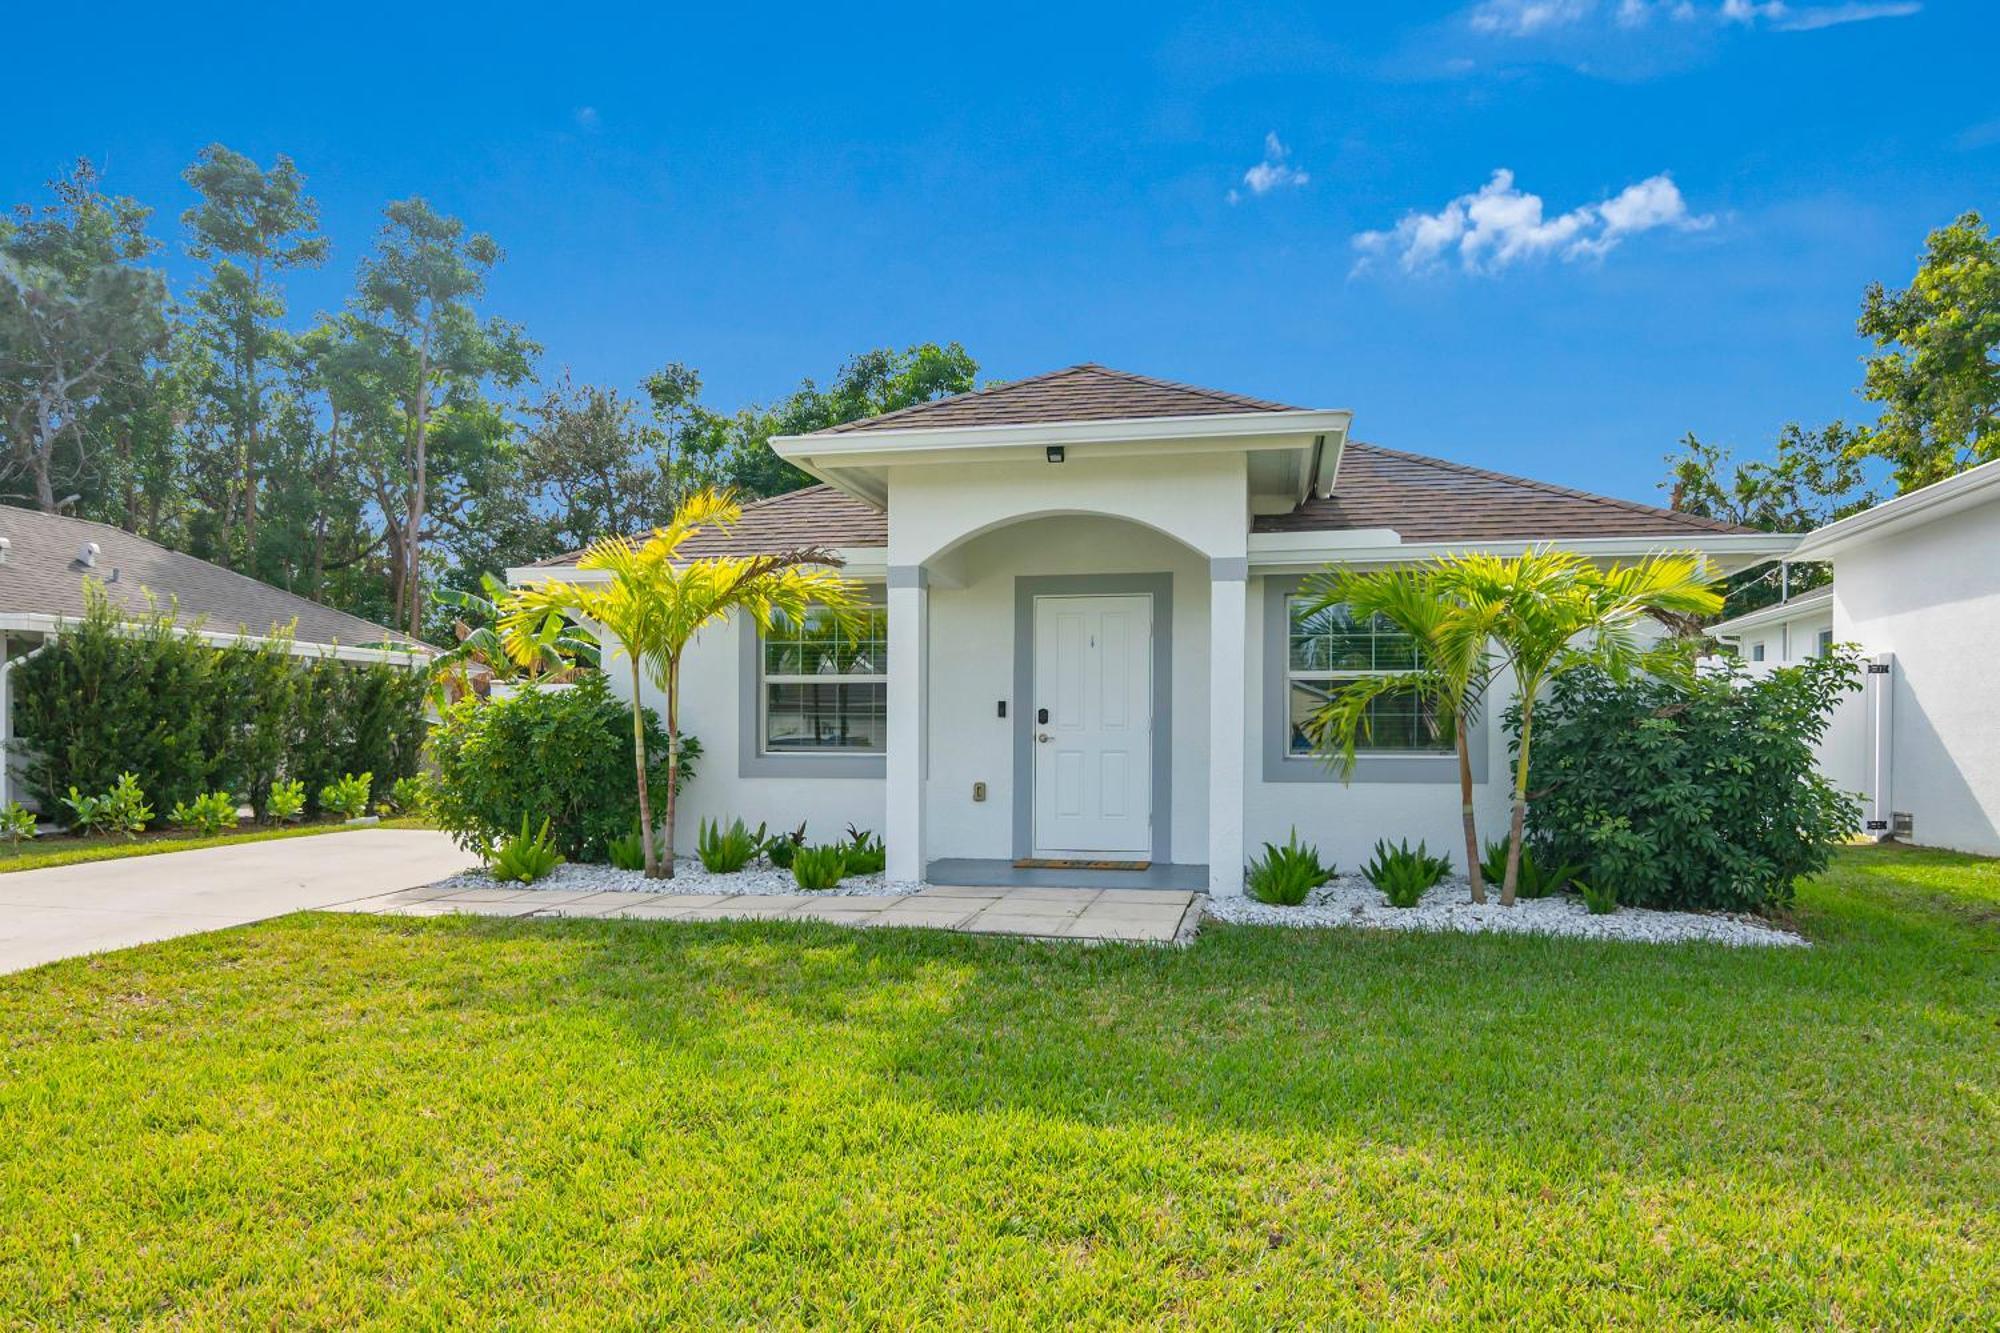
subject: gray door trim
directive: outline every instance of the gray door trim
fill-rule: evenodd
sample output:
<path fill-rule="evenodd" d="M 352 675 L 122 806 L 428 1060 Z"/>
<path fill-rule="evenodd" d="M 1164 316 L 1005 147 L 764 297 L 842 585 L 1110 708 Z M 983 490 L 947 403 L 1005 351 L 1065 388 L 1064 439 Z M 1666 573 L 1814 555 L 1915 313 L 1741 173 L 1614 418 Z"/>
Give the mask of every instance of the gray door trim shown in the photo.
<path fill-rule="evenodd" d="M 1157 865 L 1171 863 L 1172 761 L 1172 641 L 1173 575 L 1165 572 L 1154 574 L 1015 576 L 1015 601 L 1013 842 L 1016 859 L 1034 855 L 1033 805 L 1034 663 L 1034 606 L 1037 596 L 1147 594 L 1152 598 L 1152 858 Z"/>

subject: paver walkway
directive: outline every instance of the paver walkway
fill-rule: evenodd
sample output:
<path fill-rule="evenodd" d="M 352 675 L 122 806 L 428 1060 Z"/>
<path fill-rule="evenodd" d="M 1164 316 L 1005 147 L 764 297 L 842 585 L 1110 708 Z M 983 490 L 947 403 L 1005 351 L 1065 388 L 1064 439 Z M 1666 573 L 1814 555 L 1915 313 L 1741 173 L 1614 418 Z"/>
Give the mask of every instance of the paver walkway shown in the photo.
<path fill-rule="evenodd" d="M 707 894 L 457 887 L 434 885 L 369 896 L 325 909 L 410 917 L 461 914 L 509 917 L 590 917 L 652 920 L 783 919 L 815 920 L 853 926 L 900 926 L 1078 941 L 1174 942 L 1196 920 L 1195 894 L 1177 890 L 1121 890 L 931 886 L 909 894 L 870 896 Z"/>

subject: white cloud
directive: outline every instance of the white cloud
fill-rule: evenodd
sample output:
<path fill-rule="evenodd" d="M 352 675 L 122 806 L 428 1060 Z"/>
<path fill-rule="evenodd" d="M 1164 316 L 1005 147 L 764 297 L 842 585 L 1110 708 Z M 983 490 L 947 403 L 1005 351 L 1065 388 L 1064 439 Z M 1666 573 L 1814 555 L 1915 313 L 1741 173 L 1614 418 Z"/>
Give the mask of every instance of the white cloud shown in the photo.
<path fill-rule="evenodd" d="M 593 131 L 599 127 L 600 121 L 599 111 L 593 106 L 585 105 L 577 107 L 573 110 L 572 117 L 574 123 L 580 130 Z"/>
<path fill-rule="evenodd" d="M 1844 0 L 1840 3 L 1795 5 L 1783 0 L 1549 0 L 1482 0 L 1464 13 L 1466 25 L 1475 32 L 1494 36 L 1524 38 L 1595 25 L 1607 15 L 1618 28 L 1643 28 L 1657 18 L 1683 24 L 1766 26 L 1775 31 L 1808 31 L 1857 22 L 1914 15 L 1923 8 L 1919 0 Z"/>
<path fill-rule="evenodd" d="M 1306 186 L 1310 180 L 1309 173 L 1289 164 L 1290 153 L 1274 131 L 1266 134 L 1264 159 L 1244 172 L 1241 183 L 1254 195 L 1260 196 L 1281 188 L 1296 188 Z M 1228 203 L 1238 203 L 1242 197 L 1239 191 L 1233 189 L 1228 192 Z"/>
<path fill-rule="evenodd" d="M 1476 31 L 1508 36 L 1529 36 L 1549 29 L 1569 26 L 1589 18 L 1596 6 L 1595 0 L 1482 0 L 1467 16 L 1468 23 Z"/>
<path fill-rule="evenodd" d="M 1604 256 L 1628 237 L 1661 228 L 1692 232 L 1714 226 L 1714 217 L 1691 214 L 1678 188 L 1664 172 L 1636 183 L 1610 198 L 1548 217 L 1541 197 L 1516 188 L 1513 172 L 1502 167 L 1476 192 L 1459 196 L 1434 213 L 1412 211 L 1390 229 L 1360 233 L 1353 238 L 1359 272 L 1391 260 L 1407 272 L 1423 272 L 1445 265 L 1454 254 L 1464 272 L 1490 275 L 1519 262 L 1555 256 L 1568 262 Z"/>

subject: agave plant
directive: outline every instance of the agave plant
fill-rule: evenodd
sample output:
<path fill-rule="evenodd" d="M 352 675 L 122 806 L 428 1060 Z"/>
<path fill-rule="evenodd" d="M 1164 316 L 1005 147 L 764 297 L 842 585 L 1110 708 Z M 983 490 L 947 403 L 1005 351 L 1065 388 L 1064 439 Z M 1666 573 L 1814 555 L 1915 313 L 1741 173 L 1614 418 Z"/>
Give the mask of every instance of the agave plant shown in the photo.
<path fill-rule="evenodd" d="M 504 638 L 497 627 L 511 592 L 501 580 L 488 572 L 480 577 L 480 592 L 444 588 L 432 592 L 432 601 L 460 612 L 451 625 L 456 643 L 432 660 L 431 688 L 438 703 L 451 703 L 474 691 L 473 678 L 476 671 L 497 682 L 536 680 L 558 683 L 572 678 L 581 667 L 599 666 L 602 651 L 596 637 L 553 609 L 523 628 L 520 636 Z"/>

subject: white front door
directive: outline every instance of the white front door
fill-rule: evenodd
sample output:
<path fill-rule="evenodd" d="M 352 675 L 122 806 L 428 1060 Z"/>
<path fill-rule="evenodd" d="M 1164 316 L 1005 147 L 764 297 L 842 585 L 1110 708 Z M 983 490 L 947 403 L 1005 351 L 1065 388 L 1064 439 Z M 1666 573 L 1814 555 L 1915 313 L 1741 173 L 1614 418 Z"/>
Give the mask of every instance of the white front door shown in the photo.
<path fill-rule="evenodd" d="M 1110 596 L 1042 596 L 1035 598 L 1034 695 L 1030 717 L 1034 759 L 1034 850 L 1037 857 L 1102 856 L 1144 860 L 1152 849 L 1152 598 L 1145 594 Z"/>

